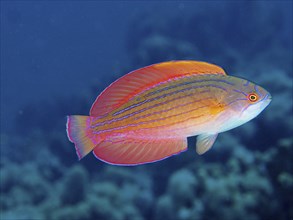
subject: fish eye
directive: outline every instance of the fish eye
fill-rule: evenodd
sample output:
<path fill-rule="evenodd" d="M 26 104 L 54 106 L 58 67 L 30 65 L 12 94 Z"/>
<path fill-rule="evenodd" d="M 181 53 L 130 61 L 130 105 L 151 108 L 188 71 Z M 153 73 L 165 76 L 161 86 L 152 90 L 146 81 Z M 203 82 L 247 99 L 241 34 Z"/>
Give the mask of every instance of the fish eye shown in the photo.
<path fill-rule="evenodd" d="M 255 93 L 250 93 L 249 95 L 248 93 L 248 98 L 250 102 L 256 102 L 258 99 L 258 95 Z"/>

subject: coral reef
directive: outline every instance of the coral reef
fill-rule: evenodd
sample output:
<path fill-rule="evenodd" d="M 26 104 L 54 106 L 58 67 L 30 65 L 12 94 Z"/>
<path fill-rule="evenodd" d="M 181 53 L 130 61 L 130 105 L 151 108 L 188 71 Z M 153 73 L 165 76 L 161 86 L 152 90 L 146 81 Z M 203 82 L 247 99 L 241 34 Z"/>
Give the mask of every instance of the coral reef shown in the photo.
<path fill-rule="evenodd" d="M 1 161 L 1 219 L 94 219 L 98 218 L 113 219 L 147 219 L 151 218 L 158 219 L 202 219 L 222 216 L 226 219 L 281 219 L 285 219 L 291 215 L 278 211 L 293 204 L 290 195 L 293 185 L 292 164 L 287 162 L 291 159 L 293 138 L 281 140 L 276 147 L 270 148 L 264 152 L 248 150 L 236 141 L 226 142 L 234 139 L 228 135 L 221 140 L 226 149 L 216 149 L 221 146 L 215 146 L 215 150 L 212 162 L 207 162 L 203 158 L 196 161 L 188 160 L 186 167 L 175 171 L 168 175 L 165 191 L 157 196 L 153 194 L 154 188 L 153 182 L 157 182 L 152 177 L 153 172 L 145 173 L 144 168 L 114 167 L 105 166 L 102 172 L 90 175 L 82 165 L 76 165 L 70 168 L 66 168 L 55 158 L 55 164 L 38 162 L 39 167 L 32 163 L 25 163 L 21 168 L 11 161 Z M 63 174 L 55 179 L 51 176 L 57 166 Z M 222 150 L 228 154 L 228 157 L 216 156 Z M 53 157 L 48 152 L 44 158 Z M 156 168 L 152 166 L 149 171 Z"/>
<path fill-rule="evenodd" d="M 285 215 L 283 215 L 277 211 L 283 207 L 289 206 L 292 201 L 289 197 L 285 200 L 286 206 L 273 198 L 280 193 L 275 191 L 273 182 L 270 178 L 274 178 L 270 169 L 272 161 L 276 161 L 276 158 L 287 158 L 293 153 L 279 157 L 275 154 L 281 154 L 278 150 L 269 150 L 263 154 L 259 152 L 254 153 L 246 149 L 240 145 L 234 146 L 234 148 L 230 148 L 231 157 L 227 160 L 222 160 L 223 166 L 216 162 L 202 163 L 198 162 L 189 166 L 189 169 L 184 169 L 174 172 L 169 179 L 168 184 L 168 189 L 164 195 L 160 196 L 156 206 L 156 219 L 195 219 L 199 219 L 216 218 L 220 216 L 224 219 L 285 219 Z M 292 186 L 292 174 L 287 173 L 292 167 L 286 163 L 287 171 L 281 166 L 283 174 L 279 174 L 278 178 L 278 184 L 284 184 L 282 191 L 290 192 L 288 187 Z M 292 150 L 292 139 L 282 141 L 287 144 L 281 143 L 278 147 Z M 260 204 L 266 204 L 262 207 Z"/>
<path fill-rule="evenodd" d="M 120 172 L 114 171 L 117 175 L 112 182 L 108 176 L 113 176 L 113 171 L 107 169 L 101 174 L 102 178 L 99 180 L 98 176 L 93 176 L 96 178 L 90 178 L 85 168 L 79 164 L 71 168 L 67 168 L 62 177 L 52 181 L 48 175 L 44 175 L 43 170 L 31 163 L 27 163 L 21 168 L 10 161 L 5 161 L 1 168 L 1 193 L 0 197 L 1 205 L 1 219 L 66 219 L 70 220 L 75 219 L 143 219 L 142 214 L 147 215 L 153 199 L 151 189 L 149 185 L 150 181 L 146 176 L 143 182 L 142 178 L 134 177 L 130 171 L 126 171 L 122 168 Z M 48 159 L 51 155 L 46 155 Z M 21 172 L 23 175 L 19 176 Z"/>

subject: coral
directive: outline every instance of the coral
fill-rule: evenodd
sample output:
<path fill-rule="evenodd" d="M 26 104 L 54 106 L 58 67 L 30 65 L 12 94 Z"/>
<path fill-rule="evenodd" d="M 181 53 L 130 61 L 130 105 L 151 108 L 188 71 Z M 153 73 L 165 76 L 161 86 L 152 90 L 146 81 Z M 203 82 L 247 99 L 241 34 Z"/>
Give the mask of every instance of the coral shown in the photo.
<path fill-rule="evenodd" d="M 293 204 L 293 199 L 291 195 L 293 194 L 293 171 L 292 173 L 293 165 L 292 159 L 293 153 L 293 137 L 284 139 L 280 139 L 277 144 L 277 145 L 268 150 L 265 154 L 258 155 L 258 157 L 262 159 L 266 164 L 266 168 L 270 175 L 270 180 L 274 185 L 275 192 L 279 207 L 285 210 L 287 209 L 288 211 L 279 212 L 276 218 L 281 219 L 287 219 L 293 216 L 293 212 L 292 208 Z"/>
<path fill-rule="evenodd" d="M 3 209 L 9 209 L 12 207 L 20 206 L 30 204 L 38 204 L 45 200 L 47 196 L 47 192 L 49 188 L 48 184 L 38 173 L 38 171 L 33 163 L 28 163 L 23 166 L 20 171 L 20 167 L 8 161 L 3 167 L 3 172 L 1 172 L 1 200 L 3 201 L 2 206 Z"/>
<path fill-rule="evenodd" d="M 5 172 L 1 172 L 1 194 L 0 198 L 1 204 L 1 218 L 8 219 L 21 219 L 25 218 L 32 219 L 44 218 L 51 219 L 114 219 L 143 219 L 141 212 L 137 207 L 142 207 L 143 195 L 148 195 L 145 201 L 152 200 L 151 193 L 145 191 L 140 185 L 133 181 L 132 184 L 127 178 L 118 183 L 107 180 L 96 182 L 88 176 L 87 171 L 82 166 L 77 165 L 67 170 L 62 177 L 57 180 L 49 182 L 47 175 L 43 175 L 42 170 L 30 163 L 26 164 L 19 171 L 19 167 L 7 160 L 3 166 Z M 146 206 L 140 210 L 146 213 L 149 209 L 149 202 L 146 202 Z M 19 173 L 25 173 L 20 180 Z M 146 176 L 140 179 L 146 178 L 144 182 L 149 182 Z M 122 170 L 121 176 L 125 175 Z M 115 171 L 117 175 L 120 172 Z M 29 207 L 35 207 L 33 210 Z"/>
<path fill-rule="evenodd" d="M 197 184 L 196 179 L 192 173 L 188 170 L 179 170 L 174 173 L 170 178 L 168 185 L 168 193 L 177 204 L 177 205 L 181 206 L 187 204 L 189 204 L 192 200 L 192 199 L 196 197 L 195 193 L 195 189 Z"/>
<path fill-rule="evenodd" d="M 197 182 L 195 177 L 192 172 L 186 169 L 182 169 L 175 172 L 170 178 L 168 183 L 167 194 L 160 197 L 157 203 L 156 208 L 156 213 L 155 215 L 156 219 L 171 219 L 169 220 L 176 219 L 194 219 L 195 217 L 200 219 L 202 209 L 201 202 L 195 199 L 197 195 L 196 194 Z"/>
<path fill-rule="evenodd" d="M 79 166 L 74 166 L 76 167 L 71 168 L 69 172 L 65 174 L 63 185 L 62 183 L 62 188 L 60 196 L 62 203 L 70 205 L 71 204 L 75 204 L 81 200 L 83 200 L 85 196 L 85 192 L 87 188 L 88 179 L 87 172 L 83 167 Z"/>
<path fill-rule="evenodd" d="M 273 186 L 268 177 L 268 173 L 264 172 L 260 169 L 254 166 L 257 160 L 250 151 L 246 150 L 240 146 L 235 146 L 230 159 L 226 160 L 225 164 L 221 165 L 217 163 L 205 163 L 201 167 L 199 163 L 190 170 L 180 170 L 175 172 L 169 179 L 167 192 L 159 198 L 156 208 L 156 219 L 184 219 L 205 218 L 215 218 L 219 215 L 225 219 L 259 219 L 260 214 L 269 217 L 276 210 L 277 204 L 271 201 L 270 211 L 256 207 L 272 199 L 274 195 Z"/>
<path fill-rule="evenodd" d="M 22 206 L 17 206 L 16 208 L 12 209 L 11 210 L 0 214 L 0 218 L 4 220 L 8 220 L 25 219 L 29 219 L 33 220 L 36 219 L 45 219 L 44 215 L 43 214 L 39 212 L 40 211 L 34 208 L 36 207 L 29 205 L 24 205 Z"/>

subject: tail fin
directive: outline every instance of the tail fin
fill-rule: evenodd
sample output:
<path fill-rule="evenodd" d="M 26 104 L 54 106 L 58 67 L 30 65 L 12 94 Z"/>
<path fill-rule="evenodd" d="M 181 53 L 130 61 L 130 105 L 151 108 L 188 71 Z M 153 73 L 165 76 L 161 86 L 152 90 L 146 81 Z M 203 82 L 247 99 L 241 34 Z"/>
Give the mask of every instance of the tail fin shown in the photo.
<path fill-rule="evenodd" d="M 94 135 L 91 130 L 90 125 L 91 117 L 89 116 L 85 116 L 73 115 L 71 116 L 67 116 L 67 125 L 66 123 L 67 131 L 67 135 L 69 139 L 69 140 L 75 144 L 76 152 L 78 156 L 79 160 L 81 159 L 91 151 L 93 150 L 97 143 L 95 141 Z"/>

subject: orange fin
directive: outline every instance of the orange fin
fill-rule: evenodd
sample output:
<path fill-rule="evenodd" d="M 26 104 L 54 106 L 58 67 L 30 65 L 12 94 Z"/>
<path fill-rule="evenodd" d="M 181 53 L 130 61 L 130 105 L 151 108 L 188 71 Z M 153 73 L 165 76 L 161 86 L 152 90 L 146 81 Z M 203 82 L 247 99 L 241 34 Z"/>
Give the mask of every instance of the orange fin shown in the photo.
<path fill-rule="evenodd" d="M 173 78 L 197 74 L 219 74 L 226 75 L 224 70 L 220 67 L 215 65 L 204 62 L 194 61 L 169 61 L 148 66 L 131 72 L 118 79 L 114 82 L 101 93 L 97 98 L 91 108 L 90 112 L 90 116 L 101 116 L 119 107 L 126 102 L 136 95 L 148 88 L 162 82 L 169 80 Z"/>
<path fill-rule="evenodd" d="M 119 137 L 106 140 L 99 144 L 93 151 L 95 156 L 99 159 L 105 162 L 116 165 L 135 165 L 148 163 L 158 161 L 179 153 L 187 149 L 187 139 L 151 139 L 153 140 L 143 139 L 129 138 L 125 139 Z"/>
<path fill-rule="evenodd" d="M 67 135 L 69 140 L 75 144 L 76 152 L 78 156 L 79 159 L 81 159 L 91 151 L 92 151 L 97 144 L 95 140 L 94 136 L 90 128 L 90 125 L 91 117 L 87 116 L 72 115 L 67 117 L 67 125 L 66 123 L 67 129 Z"/>

